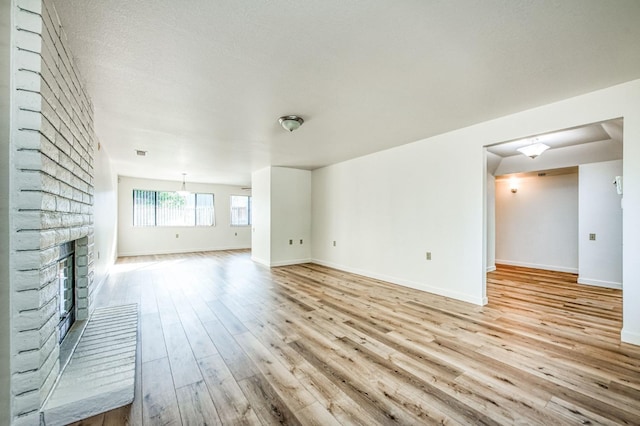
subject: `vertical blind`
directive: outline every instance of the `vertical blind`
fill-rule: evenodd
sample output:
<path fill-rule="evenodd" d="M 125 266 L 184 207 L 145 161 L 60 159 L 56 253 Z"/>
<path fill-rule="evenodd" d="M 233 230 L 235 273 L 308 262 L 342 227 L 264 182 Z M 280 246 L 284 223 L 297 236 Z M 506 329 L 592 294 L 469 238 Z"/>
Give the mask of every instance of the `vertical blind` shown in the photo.
<path fill-rule="evenodd" d="M 214 194 L 191 193 L 183 196 L 175 192 L 140 190 L 133 190 L 133 224 L 137 227 L 160 226 L 215 226 L 214 201 Z"/>
<path fill-rule="evenodd" d="M 231 226 L 247 226 L 251 224 L 251 196 L 239 196 L 231 195 Z"/>

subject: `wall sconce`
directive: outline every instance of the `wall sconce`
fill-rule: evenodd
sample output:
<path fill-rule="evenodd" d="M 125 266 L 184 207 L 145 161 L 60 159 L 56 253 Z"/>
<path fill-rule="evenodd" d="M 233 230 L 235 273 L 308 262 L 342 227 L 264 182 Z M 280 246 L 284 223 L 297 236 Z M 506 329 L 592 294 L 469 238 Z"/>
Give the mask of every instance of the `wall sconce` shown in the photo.
<path fill-rule="evenodd" d="M 510 186 L 510 191 L 515 194 L 518 190 L 518 182 L 516 178 L 511 178 L 509 182 Z"/>

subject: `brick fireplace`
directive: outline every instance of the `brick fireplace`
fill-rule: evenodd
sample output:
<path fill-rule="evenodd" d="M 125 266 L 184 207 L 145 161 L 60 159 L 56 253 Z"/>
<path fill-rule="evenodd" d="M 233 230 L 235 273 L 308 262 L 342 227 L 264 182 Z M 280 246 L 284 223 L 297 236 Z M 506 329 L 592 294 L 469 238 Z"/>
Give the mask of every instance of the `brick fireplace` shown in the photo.
<path fill-rule="evenodd" d="M 58 247 L 59 255 L 57 263 L 58 301 L 58 312 L 57 339 L 61 344 L 76 319 L 86 319 L 86 315 L 85 311 L 88 305 L 88 294 L 86 285 L 88 282 L 88 237 L 83 238 L 75 241 L 66 242 Z"/>
<path fill-rule="evenodd" d="M 72 246 L 72 269 L 64 272 L 68 276 L 73 275 L 72 299 L 73 305 L 68 313 L 79 320 L 87 319 L 92 307 L 93 281 L 93 250 L 94 148 L 97 144 L 93 129 L 93 109 L 68 46 L 65 34 L 51 0 L 17 0 L 12 2 L 11 23 L 13 69 L 11 150 L 14 161 L 10 171 L 11 247 L 11 307 L 13 320 L 11 326 L 11 415 L 13 424 L 39 424 L 40 410 L 60 371 L 60 336 L 66 326 L 61 320 L 61 300 L 59 263 Z"/>

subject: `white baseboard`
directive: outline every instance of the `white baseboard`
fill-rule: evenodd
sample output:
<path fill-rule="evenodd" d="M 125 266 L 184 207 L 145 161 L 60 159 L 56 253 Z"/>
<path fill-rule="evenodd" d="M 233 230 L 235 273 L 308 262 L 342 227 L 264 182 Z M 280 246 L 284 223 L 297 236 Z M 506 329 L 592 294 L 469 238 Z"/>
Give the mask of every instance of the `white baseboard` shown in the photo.
<path fill-rule="evenodd" d="M 250 246 L 223 246 L 221 247 L 199 248 L 190 248 L 175 250 L 176 249 L 166 250 L 138 251 L 130 252 L 118 253 L 118 257 L 140 256 L 151 255 L 177 254 L 192 253 L 201 252 L 216 251 L 233 250 L 250 249 Z"/>
<path fill-rule="evenodd" d="M 250 258 L 255 262 L 260 264 L 264 266 L 271 267 L 285 266 L 299 264 L 308 263 L 312 260 L 308 258 L 302 259 L 292 259 L 275 262 L 270 262 L 260 258 L 253 256 Z"/>
<path fill-rule="evenodd" d="M 488 302 L 486 297 L 474 297 L 464 293 L 456 292 L 441 288 L 427 285 L 423 283 L 415 282 L 395 277 L 349 267 L 342 265 L 317 259 L 311 259 L 311 262 L 320 265 L 367 277 L 418 290 L 442 296 L 477 305 L 484 305 Z"/>
<path fill-rule="evenodd" d="M 266 260 L 256 257 L 252 255 L 251 258 L 251 260 L 257 263 L 267 267 L 270 267 L 270 264 Z"/>
<path fill-rule="evenodd" d="M 622 342 L 623 342 L 636 345 L 640 345 L 640 332 L 628 330 L 623 328 L 621 332 L 621 338 Z"/>
<path fill-rule="evenodd" d="M 292 265 L 299 264 L 308 263 L 312 262 L 310 258 L 306 258 L 304 259 L 293 259 L 274 262 L 271 262 L 270 266 L 273 267 Z"/>
<path fill-rule="evenodd" d="M 502 259 L 496 259 L 495 262 L 497 264 L 501 264 L 513 266 L 517 266 L 529 268 L 547 270 L 552 271 L 572 273 L 576 274 L 579 272 L 577 268 L 552 265 L 538 264 L 523 262 L 506 260 Z"/>
<path fill-rule="evenodd" d="M 616 289 L 622 289 L 622 283 L 614 282 L 599 280 L 585 278 L 579 277 L 577 281 L 579 285 L 580 284 L 594 286 L 609 288 Z"/>
<path fill-rule="evenodd" d="M 487 266 L 486 268 L 486 272 L 491 272 L 496 270 L 496 266 L 494 265 L 490 266 Z"/>

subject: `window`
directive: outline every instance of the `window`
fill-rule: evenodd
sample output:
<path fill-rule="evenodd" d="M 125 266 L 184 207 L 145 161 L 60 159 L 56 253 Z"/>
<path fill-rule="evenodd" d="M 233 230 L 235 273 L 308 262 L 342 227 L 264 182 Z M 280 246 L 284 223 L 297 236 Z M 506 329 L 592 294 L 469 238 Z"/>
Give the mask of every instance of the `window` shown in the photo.
<path fill-rule="evenodd" d="M 137 227 L 159 226 L 161 227 L 176 226 L 215 226 L 214 203 L 214 194 L 193 193 L 183 196 L 175 192 L 161 191 L 133 190 L 133 224 Z"/>
<path fill-rule="evenodd" d="M 231 226 L 247 226 L 251 225 L 251 196 L 243 196 L 231 195 Z"/>

